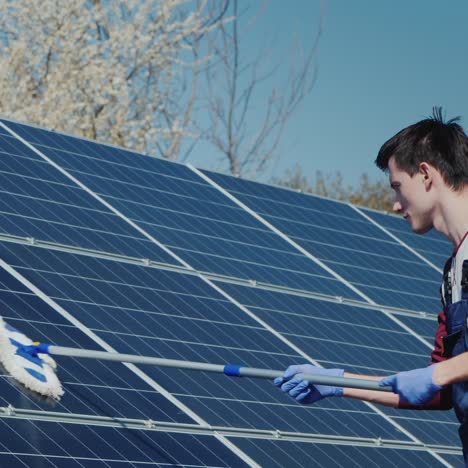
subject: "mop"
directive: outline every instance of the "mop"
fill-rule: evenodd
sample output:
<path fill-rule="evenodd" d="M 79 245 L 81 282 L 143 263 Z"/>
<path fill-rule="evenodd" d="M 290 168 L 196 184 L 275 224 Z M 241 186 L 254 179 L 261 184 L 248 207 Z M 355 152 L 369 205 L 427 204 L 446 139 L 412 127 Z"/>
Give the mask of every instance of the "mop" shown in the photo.
<path fill-rule="evenodd" d="M 59 346 L 35 342 L 13 327 L 9 325 L 0 316 L 0 362 L 13 379 L 35 393 L 51 399 L 59 400 L 64 393 L 62 386 L 56 374 L 56 363 L 50 355 L 55 355 L 139 364 L 145 364 L 163 367 L 219 373 L 233 377 L 249 377 L 267 379 L 272 379 L 283 376 L 284 371 L 248 367 L 232 364 L 216 364 L 151 357 L 111 352 Z M 308 374 L 298 374 L 294 377 L 307 380 L 313 384 L 392 392 L 391 386 L 379 387 L 379 381 Z"/>

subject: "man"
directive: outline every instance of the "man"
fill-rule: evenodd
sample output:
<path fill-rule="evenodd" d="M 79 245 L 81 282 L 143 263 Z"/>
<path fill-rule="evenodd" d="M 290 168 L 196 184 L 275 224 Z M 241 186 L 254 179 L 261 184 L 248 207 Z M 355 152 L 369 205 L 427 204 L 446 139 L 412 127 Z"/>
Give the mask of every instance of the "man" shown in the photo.
<path fill-rule="evenodd" d="M 461 126 L 456 123 L 459 118 L 444 122 L 441 108 L 434 108 L 433 117 L 421 121 L 402 130 L 383 145 L 375 161 L 377 166 L 389 174 L 390 184 L 395 193 L 394 211 L 402 215 L 416 233 L 423 234 L 434 228 L 446 236 L 454 244 L 454 252 L 445 265 L 441 291 L 443 311 L 439 314 L 431 365 L 383 378 L 350 374 L 341 369 L 325 369 L 306 364 L 288 368 L 282 378 L 275 379 L 274 383 L 300 403 L 313 403 L 328 396 L 344 396 L 394 407 L 418 409 L 449 409 L 453 406 L 460 423 L 459 433 L 462 442 L 466 467 L 468 464 L 468 239 L 468 139 Z M 315 385 L 293 377 L 299 373 L 314 373 L 323 375 L 367 378 L 380 381 L 380 385 L 393 387 L 393 393 Z"/>

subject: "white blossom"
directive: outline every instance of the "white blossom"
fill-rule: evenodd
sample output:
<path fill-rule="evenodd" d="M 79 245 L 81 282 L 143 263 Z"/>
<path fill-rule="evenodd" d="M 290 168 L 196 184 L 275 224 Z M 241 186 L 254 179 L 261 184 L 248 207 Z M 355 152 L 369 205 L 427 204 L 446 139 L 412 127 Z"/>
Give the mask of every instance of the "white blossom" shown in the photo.
<path fill-rule="evenodd" d="M 206 61 L 207 57 L 195 57 L 196 38 L 204 36 L 216 28 L 216 23 L 207 21 L 208 12 L 205 1 L 195 3 L 187 0 L 106 0 L 28 0 L 12 2 L 2 0 L 0 4 L 0 116 L 106 142 L 159 156 L 177 158 L 182 137 L 196 134 L 191 126 L 191 110 L 194 94 L 191 88 L 192 68 Z"/>

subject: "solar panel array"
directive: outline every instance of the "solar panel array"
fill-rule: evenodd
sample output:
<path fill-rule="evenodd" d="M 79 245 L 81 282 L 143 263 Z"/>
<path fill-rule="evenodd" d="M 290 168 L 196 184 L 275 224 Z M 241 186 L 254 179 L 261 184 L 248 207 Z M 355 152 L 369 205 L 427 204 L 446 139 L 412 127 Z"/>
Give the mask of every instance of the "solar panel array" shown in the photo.
<path fill-rule="evenodd" d="M 281 370 L 294 363 L 310 362 L 328 367 L 343 367 L 350 372 L 383 375 L 428 364 L 439 306 L 440 267 L 452 247 L 435 233 L 426 238 L 413 235 L 403 221 L 393 216 L 297 192 L 239 179 L 4 120 L 0 124 L 0 301 L 4 320 L 34 339 L 61 345 L 222 364 L 230 363 Z M 327 399 L 309 407 L 296 404 L 267 381 L 231 378 L 209 373 L 59 357 L 59 374 L 66 392 L 61 401 L 52 406 L 20 389 L 7 374 L 0 379 L 0 466 L 58 467 L 237 466 L 450 466 L 462 463 L 455 418 L 451 412 L 400 411 L 348 399 Z"/>

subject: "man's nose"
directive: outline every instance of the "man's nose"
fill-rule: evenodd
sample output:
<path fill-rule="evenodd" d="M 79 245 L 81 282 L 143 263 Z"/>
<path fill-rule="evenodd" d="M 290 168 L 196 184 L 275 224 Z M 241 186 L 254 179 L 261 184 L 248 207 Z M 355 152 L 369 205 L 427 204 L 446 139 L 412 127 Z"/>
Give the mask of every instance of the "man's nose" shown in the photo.
<path fill-rule="evenodd" d="M 398 213 L 402 211 L 402 206 L 400 202 L 399 201 L 395 201 L 393 205 L 393 211 L 396 213 Z"/>

